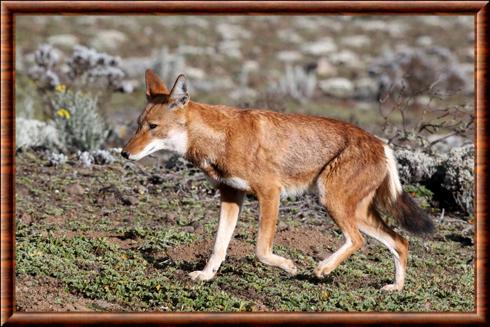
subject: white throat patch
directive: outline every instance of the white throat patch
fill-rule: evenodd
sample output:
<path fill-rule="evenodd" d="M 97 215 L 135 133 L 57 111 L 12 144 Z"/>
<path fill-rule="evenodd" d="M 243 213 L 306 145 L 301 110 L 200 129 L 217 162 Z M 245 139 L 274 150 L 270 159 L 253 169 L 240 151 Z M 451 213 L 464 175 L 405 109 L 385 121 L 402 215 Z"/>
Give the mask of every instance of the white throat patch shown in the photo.
<path fill-rule="evenodd" d="M 136 154 L 131 154 L 129 159 L 134 160 L 139 160 L 146 156 L 151 154 L 157 151 L 162 150 L 170 151 L 182 156 L 187 152 L 188 144 L 188 137 L 187 132 L 183 129 L 177 129 L 169 132 L 168 136 L 164 139 L 155 139 L 146 145 L 144 149 L 140 152 Z"/>

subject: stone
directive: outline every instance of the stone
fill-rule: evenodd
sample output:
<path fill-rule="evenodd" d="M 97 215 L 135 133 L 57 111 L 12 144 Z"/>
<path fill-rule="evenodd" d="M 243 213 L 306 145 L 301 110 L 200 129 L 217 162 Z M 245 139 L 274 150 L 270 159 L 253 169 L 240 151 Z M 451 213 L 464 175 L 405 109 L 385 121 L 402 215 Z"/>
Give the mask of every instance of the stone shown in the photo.
<path fill-rule="evenodd" d="M 325 57 L 321 57 L 318 61 L 317 63 L 316 70 L 317 75 L 321 77 L 330 77 L 335 76 L 339 73 L 338 72 L 337 68 Z"/>
<path fill-rule="evenodd" d="M 53 35 L 49 37 L 48 36 L 47 42 L 52 45 L 61 47 L 72 48 L 76 45 L 79 44 L 79 40 L 75 35 L 71 34 L 59 34 L 57 35 Z"/>
<path fill-rule="evenodd" d="M 301 48 L 302 51 L 308 54 L 314 55 L 317 56 L 328 54 L 336 51 L 337 47 L 333 39 L 329 38 L 324 38 L 314 42 L 305 43 Z"/>
<path fill-rule="evenodd" d="M 72 195 L 81 195 L 85 193 L 85 191 L 83 187 L 78 183 L 75 183 L 69 186 L 65 189 L 65 192 Z"/>
<path fill-rule="evenodd" d="M 318 84 L 322 92 L 329 95 L 340 98 L 348 98 L 353 96 L 354 92 L 354 87 L 353 83 L 349 80 L 345 78 L 339 78 L 332 78 L 320 81 Z"/>
<path fill-rule="evenodd" d="M 90 45 L 98 50 L 116 50 L 120 45 L 128 40 L 128 37 L 123 33 L 117 30 L 101 30 L 96 33 L 95 37 L 90 40 Z"/>

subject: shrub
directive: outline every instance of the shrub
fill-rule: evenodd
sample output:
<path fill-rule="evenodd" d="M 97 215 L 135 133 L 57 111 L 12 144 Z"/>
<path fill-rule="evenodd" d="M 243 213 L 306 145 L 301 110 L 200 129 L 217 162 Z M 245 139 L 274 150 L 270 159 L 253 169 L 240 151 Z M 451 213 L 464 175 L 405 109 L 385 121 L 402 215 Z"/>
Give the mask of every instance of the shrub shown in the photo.
<path fill-rule="evenodd" d="M 423 94 L 430 90 L 439 93 L 450 93 L 463 92 L 470 95 L 473 91 L 472 75 L 473 71 L 462 65 L 449 49 L 440 47 L 432 47 L 430 48 L 407 48 L 394 53 L 388 53 L 374 60 L 369 69 L 369 74 L 377 79 L 380 87 L 380 96 L 384 96 L 384 93 L 402 94 L 405 96 L 413 96 Z"/>
<path fill-rule="evenodd" d="M 20 117 L 16 119 L 16 149 L 43 147 L 41 148 L 57 148 L 60 146 L 59 139 L 59 134 L 55 127 L 52 123 L 47 123 L 33 119 L 28 119 Z"/>
<path fill-rule="evenodd" d="M 105 125 L 97 113 L 97 98 L 81 92 L 73 92 L 69 90 L 65 90 L 61 88 L 51 99 L 51 105 L 55 110 L 55 116 L 54 120 L 59 135 L 59 139 L 63 146 L 63 150 L 74 152 L 79 150 L 84 151 L 88 151 L 98 149 L 107 138 L 108 132 Z"/>
<path fill-rule="evenodd" d="M 423 152 L 419 149 L 415 150 L 403 149 L 398 149 L 395 154 L 398 161 L 400 178 L 403 184 L 415 184 L 424 187 L 433 193 L 433 199 L 437 202 L 439 206 L 451 210 L 459 211 L 472 215 L 474 208 L 473 204 L 474 198 L 474 156 L 475 154 L 474 145 L 468 145 L 452 149 L 447 153 L 435 153 Z"/>
<path fill-rule="evenodd" d="M 63 61 L 63 53 L 57 49 L 47 44 L 42 44 L 34 53 L 34 61 L 28 72 L 29 77 L 36 82 L 37 86 L 41 92 L 52 90 L 61 83 L 82 89 L 88 89 L 97 90 L 101 88 L 112 91 L 125 91 L 124 82 L 125 73 L 121 67 L 121 59 L 93 49 L 78 45 L 74 47 L 72 55 Z"/>
<path fill-rule="evenodd" d="M 474 145 L 468 145 L 459 148 L 455 148 L 450 151 L 443 163 L 443 177 L 441 185 L 444 189 L 448 190 L 453 198 L 451 199 L 459 208 L 468 213 L 473 213 L 474 205 L 473 206 L 474 194 L 474 162 L 475 152 Z"/>
<path fill-rule="evenodd" d="M 102 165 L 109 164 L 113 163 L 115 160 L 110 151 L 104 150 L 96 150 L 92 151 L 82 151 L 84 152 L 79 151 L 77 154 L 80 162 L 83 166 L 88 167 L 95 163 L 96 164 Z"/>

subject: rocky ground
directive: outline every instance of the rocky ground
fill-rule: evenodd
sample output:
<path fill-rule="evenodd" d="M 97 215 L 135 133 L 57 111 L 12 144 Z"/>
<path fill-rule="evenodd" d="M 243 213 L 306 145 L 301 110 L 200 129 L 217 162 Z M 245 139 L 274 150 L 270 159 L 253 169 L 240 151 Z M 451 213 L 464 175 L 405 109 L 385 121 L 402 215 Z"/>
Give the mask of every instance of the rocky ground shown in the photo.
<path fill-rule="evenodd" d="M 85 168 L 73 157 L 60 166 L 52 166 L 42 153 L 24 152 L 17 156 L 17 243 L 16 304 L 19 311 L 195 311 L 470 311 L 474 311 L 474 245 L 472 221 L 464 221 L 455 216 L 434 211 L 431 215 L 437 226 L 436 234 L 424 240 L 410 235 L 410 254 L 406 288 L 397 294 L 379 291 L 381 287 L 392 280 L 394 268 L 391 256 L 387 249 L 373 240 L 322 281 L 314 277 L 313 270 L 319 260 L 334 252 L 343 242 L 342 235 L 313 196 L 286 199 L 281 205 L 279 226 L 275 241 L 275 251 L 293 259 L 299 268 L 299 275 L 291 277 L 281 270 L 263 265 L 255 258 L 254 251 L 258 214 L 256 199 L 248 198 L 241 214 L 229 254 L 216 279 L 207 283 L 191 281 L 187 273 L 203 268 L 211 252 L 219 214 L 219 198 L 201 173 L 181 165 L 170 167 L 151 157 L 141 165 L 118 160 L 108 165 L 94 165 Z"/>

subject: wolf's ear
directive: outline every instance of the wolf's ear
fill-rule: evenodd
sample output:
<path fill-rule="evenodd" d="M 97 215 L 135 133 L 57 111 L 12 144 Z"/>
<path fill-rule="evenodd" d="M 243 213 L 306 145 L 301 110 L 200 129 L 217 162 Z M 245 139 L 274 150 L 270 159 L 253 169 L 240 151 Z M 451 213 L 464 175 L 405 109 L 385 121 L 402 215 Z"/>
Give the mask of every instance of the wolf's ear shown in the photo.
<path fill-rule="evenodd" d="M 185 76 L 182 74 L 177 77 L 177 78 L 175 83 L 170 93 L 169 99 L 169 103 L 168 108 L 170 109 L 174 109 L 183 107 L 187 105 L 190 99 L 187 88 Z"/>
<path fill-rule="evenodd" d="M 159 78 L 153 70 L 149 69 L 147 69 L 145 73 L 146 89 L 146 94 L 148 98 L 159 95 L 167 95 L 169 92 L 163 81 Z"/>

